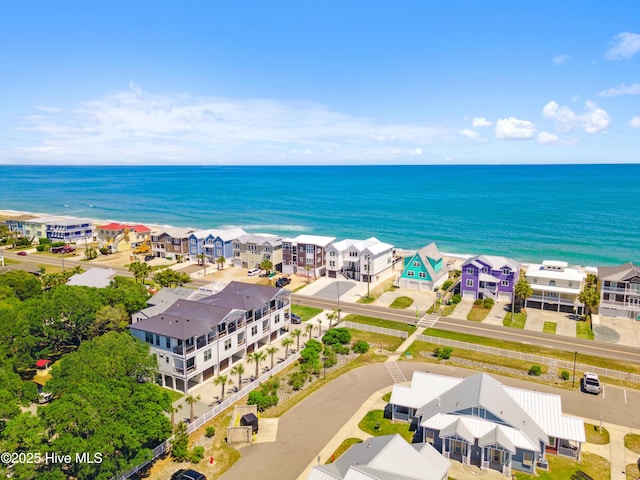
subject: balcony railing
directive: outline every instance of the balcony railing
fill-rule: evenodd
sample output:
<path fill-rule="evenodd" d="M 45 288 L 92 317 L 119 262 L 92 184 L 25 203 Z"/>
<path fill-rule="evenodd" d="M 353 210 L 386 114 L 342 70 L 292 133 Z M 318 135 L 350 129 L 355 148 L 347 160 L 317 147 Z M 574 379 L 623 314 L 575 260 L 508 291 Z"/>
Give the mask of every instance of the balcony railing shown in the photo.
<path fill-rule="evenodd" d="M 178 346 L 173 347 L 172 351 L 176 354 L 183 355 L 184 353 L 184 345 L 180 345 Z M 195 351 L 195 345 L 191 345 L 186 348 L 186 354 L 191 353 Z"/>

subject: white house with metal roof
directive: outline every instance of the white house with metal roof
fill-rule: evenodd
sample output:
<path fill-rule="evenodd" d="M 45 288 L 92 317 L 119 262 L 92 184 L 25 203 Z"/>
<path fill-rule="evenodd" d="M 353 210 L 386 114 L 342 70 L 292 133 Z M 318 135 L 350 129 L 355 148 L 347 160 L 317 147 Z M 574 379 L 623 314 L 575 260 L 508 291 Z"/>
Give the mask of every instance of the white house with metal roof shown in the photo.
<path fill-rule="evenodd" d="M 600 315 L 622 318 L 640 320 L 640 267 L 629 262 L 615 267 L 598 267 L 598 275 L 601 286 L 600 290 L 601 294 L 599 309 Z"/>
<path fill-rule="evenodd" d="M 346 239 L 333 243 L 326 248 L 327 256 L 327 276 L 331 278 L 338 278 L 342 276 L 352 280 L 373 282 L 377 281 L 381 273 L 393 267 L 393 259 L 394 249 L 393 245 L 382 242 L 373 236 L 365 240 Z"/>
<path fill-rule="evenodd" d="M 579 459 L 581 445 L 586 441 L 583 419 L 562 414 L 561 396 L 505 386 L 487 374 L 483 373 L 462 379 L 415 371 L 410 386 L 394 385 L 390 401 L 393 419 L 409 421 L 417 417 L 424 441 L 431 444 L 445 456 L 467 465 L 475 465 L 483 469 L 495 469 L 510 476 L 512 469 L 534 474 L 538 465 L 546 464 L 546 454 L 551 453 Z"/>
<path fill-rule="evenodd" d="M 539 264 L 532 264 L 528 266 L 525 276 L 533 291 L 532 295 L 525 300 L 525 307 L 531 306 L 543 309 L 553 309 L 557 311 L 574 312 L 581 314 L 584 306 L 577 298 L 582 290 L 586 276 L 584 272 L 568 267 L 567 262 L 546 260 Z"/>
<path fill-rule="evenodd" d="M 116 274 L 115 270 L 108 268 L 91 268 L 84 272 L 72 275 L 67 282 L 67 285 L 76 286 L 84 286 L 98 288 L 105 288 L 109 286 Z"/>
<path fill-rule="evenodd" d="M 450 461 L 446 459 L 428 443 L 409 444 L 399 434 L 368 438 L 362 443 L 353 445 L 333 463 L 314 466 L 306 480 L 443 480 L 447 478 L 450 465 Z"/>

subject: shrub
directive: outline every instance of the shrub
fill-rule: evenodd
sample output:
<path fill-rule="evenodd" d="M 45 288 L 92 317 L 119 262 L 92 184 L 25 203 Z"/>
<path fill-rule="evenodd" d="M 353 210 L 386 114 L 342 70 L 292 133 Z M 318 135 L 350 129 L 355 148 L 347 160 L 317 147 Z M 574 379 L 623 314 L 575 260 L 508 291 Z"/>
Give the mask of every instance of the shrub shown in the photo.
<path fill-rule="evenodd" d="M 324 367 L 328 368 L 333 366 L 337 364 L 337 356 L 335 351 L 331 346 L 327 346 L 324 351 Z"/>
<path fill-rule="evenodd" d="M 247 401 L 247 405 L 256 405 L 259 411 L 263 411 L 270 407 L 278 404 L 279 399 L 276 393 L 270 393 L 265 389 L 250 391 Z"/>
<path fill-rule="evenodd" d="M 216 428 L 213 426 L 207 426 L 206 429 L 205 433 L 206 437 L 210 438 L 214 436 L 216 432 Z"/>
<path fill-rule="evenodd" d="M 449 279 L 445 281 L 442 286 L 442 289 L 446 291 L 447 290 L 452 286 L 454 282 L 453 281 L 452 279 Z"/>
<path fill-rule="evenodd" d="M 189 452 L 188 456 L 188 460 L 192 463 L 199 463 L 202 459 L 204 455 L 205 450 L 203 446 L 194 446 L 192 450 Z"/>
<path fill-rule="evenodd" d="M 39 238 L 39 244 L 43 244 L 42 245 L 46 244 L 50 244 L 51 242 L 50 238 L 44 237 L 43 238 Z"/>
<path fill-rule="evenodd" d="M 367 352 L 370 348 L 370 346 L 366 341 L 360 340 L 353 346 L 353 352 L 362 354 Z"/>
<path fill-rule="evenodd" d="M 528 371 L 528 374 L 532 376 L 540 376 L 542 372 L 542 367 L 539 365 L 534 365 L 536 364 L 532 365 Z"/>
<path fill-rule="evenodd" d="M 296 371 L 290 375 L 288 383 L 290 384 L 295 391 L 299 390 L 303 387 L 306 382 L 308 377 L 306 373 L 302 371 Z"/>
<path fill-rule="evenodd" d="M 454 304 L 459 304 L 462 300 L 462 298 L 460 294 L 454 294 L 451 299 L 451 303 Z"/>
<path fill-rule="evenodd" d="M 440 347 L 436 347 L 433 352 L 433 355 L 439 359 L 440 360 L 447 360 L 451 357 L 452 351 L 453 350 L 449 347 L 445 347 L 441 348 Z"/>
<path fill-rule="evenodd" d="M 327 345 L 346 344 L 351 341 L 351 335 L 349 331 L 345 328 L 330 328 L 325 334 L 322 338 L 323 343 Z"/>
<path fill-rule="evenodd" d="M 106 255 L 109 253 L 109 249 L 106 247 L 101 247 L 99 250 L 101 254 Z"/>
<path fill-rule="evenodd" d="M 484 308 L 488 309 L 492 308 L 494 304 L 494 300 L 491 298 L 484 298 L 482 302 Z"/>
<path fill-rule="evenodd" d="M 566 370 L 563 370 L 560 375 L 563 381 L 564 380 L 569 380 L 571 376 L 570 372 Z"/>
<path fill-rule="evenodd" d="M 339 344 L 334 346 L 333 347 L 333 348 L 337 354 L 343 355 L 347 355 L 350 353 L 350 349 L 349 346 L 345 345 L 341 345 Z"/>
<path fill-rule="evenodd" d="M 473 304 L 478 306 L 483 305 L 483 300 L 481 299 L 476 299 Z"/>
<path fill-rule="evenodd" d="M 47 247 L 46 245 L 42 244 L 36 246 L 36 250 L 39 252 L 44 252 Z"/>

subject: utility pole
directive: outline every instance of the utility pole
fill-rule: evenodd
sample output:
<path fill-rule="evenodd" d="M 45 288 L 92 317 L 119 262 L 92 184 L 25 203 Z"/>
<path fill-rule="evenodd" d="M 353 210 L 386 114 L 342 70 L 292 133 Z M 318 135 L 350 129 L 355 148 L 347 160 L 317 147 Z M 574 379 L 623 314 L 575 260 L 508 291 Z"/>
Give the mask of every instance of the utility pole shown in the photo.
<path fill-rule="evenodd" d="M 367 299 L 369 299 L 370 295 L 370 281 L 371 277 L 370 262 L 370 255 L 368 255 L 366 256 L 367 262 Z"/>
<path fill-rule="evenodd" d="M 575 388 L 575 379 L 576 367 L 577 351 L 574 351 L 574 362 L 573 375 L 572 388 Z"/>

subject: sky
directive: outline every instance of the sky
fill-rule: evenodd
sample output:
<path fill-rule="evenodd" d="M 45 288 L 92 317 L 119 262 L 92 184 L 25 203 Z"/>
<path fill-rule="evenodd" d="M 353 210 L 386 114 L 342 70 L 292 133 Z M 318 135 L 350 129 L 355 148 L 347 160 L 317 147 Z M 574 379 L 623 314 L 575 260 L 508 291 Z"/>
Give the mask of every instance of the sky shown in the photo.
<path fill-rule="evenodd" d="M 135 165 L 514 164 L 523 163 L 639 163 L 640 154 L 640 6 L 637 1 L 595 2 L 571 1 L 346 1 L 111 1 L 63 1 L 55 2 L 0 2 L 0 164 Z"/>

